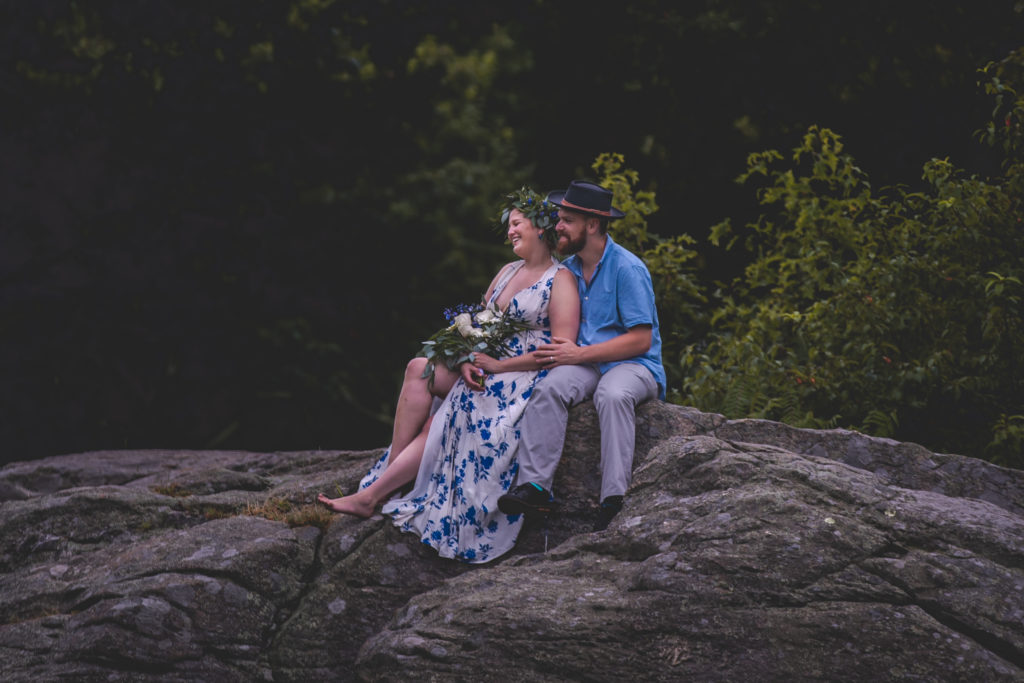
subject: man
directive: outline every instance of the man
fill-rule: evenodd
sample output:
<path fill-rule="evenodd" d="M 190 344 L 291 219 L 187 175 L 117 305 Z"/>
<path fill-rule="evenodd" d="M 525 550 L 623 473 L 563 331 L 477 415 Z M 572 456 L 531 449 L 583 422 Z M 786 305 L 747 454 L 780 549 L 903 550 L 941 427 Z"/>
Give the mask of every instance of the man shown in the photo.
<path fill-rule="evenodd" d="M 661 342 L 651 277 L 643 261 L 616 243 L 607 235 L 608 222 L 625 215 L 611 205 L 612 192 L 594 183 L 575 180 L 565 192 L 550 193 L 547 200 L 559 206 L 557 230 L 559 253 L 570 256 L 563 263 L 576 275 L 581 303 L 581 321 L 577 340 L 553 337 L 553 343 L 538 347 L 540 364 L 551 371 L 537 386 L 520 424 L 518 486 L 499 499 L 499 509 L 507 514 L 550 512 L 554 505 L 551 487 L 564 444 L 569 408 L 592 397 L 599 416 L 601 435 L 601 507 L 594 530 L 604 530 L 621 508 L 630 481 L 635 440 L 635 406 L 656 396 L 664 400 L 666 379 L 661 360 Z"/>

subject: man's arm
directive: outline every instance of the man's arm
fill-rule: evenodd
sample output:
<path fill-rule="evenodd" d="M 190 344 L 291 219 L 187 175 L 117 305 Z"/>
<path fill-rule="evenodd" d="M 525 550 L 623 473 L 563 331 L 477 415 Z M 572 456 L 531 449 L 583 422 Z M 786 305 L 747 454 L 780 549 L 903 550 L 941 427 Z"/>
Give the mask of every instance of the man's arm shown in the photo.
<path fill-rule="evenodd" d="M 553 337 L 553 344 L 540 346 L 536 353 L 543 366 L 613 362 L 635 358 L 645 354 L 651 347 L 653 335 L 653 325 L 647 322 L 654 319 L 654 294 L 649 274 L 643 265 L 621 268 L 616 274 L 618 309 L 621 321 L 628 327 L 627 331 L 605 341 L 585 346 L 577 346 L 573 339 Z"/>
<path fill-rule="evenodd" d="M 568 365 L 609 362 L 634 358 L 647 352 L 651 346 L 652 334 L 652 327 L 648 325 L 639 325 L 618 336 L 600 343 L 586 346 L 577 346 L 573 340 L 554 336 L 552 344 L 541 345 L 535 353 L 541 360 L 542 365 L 549 367 L 556 365 Z"/>
<path fill-rule="evenodd" d="M 623 334 L 600 343 L 580 348 L 581 363 L 595 363 L 610 362 L 632 358 L 642 355 L 650 349 L 652 338 L 652 327 L 648 325 L 642 325 L 631 328 Z"/>

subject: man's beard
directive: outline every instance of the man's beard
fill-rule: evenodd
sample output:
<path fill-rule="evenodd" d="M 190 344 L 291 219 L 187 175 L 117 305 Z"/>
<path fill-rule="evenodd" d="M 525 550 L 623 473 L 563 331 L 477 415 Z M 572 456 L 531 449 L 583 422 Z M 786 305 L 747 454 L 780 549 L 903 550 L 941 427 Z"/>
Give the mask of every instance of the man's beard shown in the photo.
<path fill-rule="evenodd" d="M 575 254 L 582 250 L 585 245 L 586 241 L 585 235 L 581 235 L 575 239 L 565 236 L 561 236 L 557 244 L 559 254 L 563 256 L 570 256 Z"/>

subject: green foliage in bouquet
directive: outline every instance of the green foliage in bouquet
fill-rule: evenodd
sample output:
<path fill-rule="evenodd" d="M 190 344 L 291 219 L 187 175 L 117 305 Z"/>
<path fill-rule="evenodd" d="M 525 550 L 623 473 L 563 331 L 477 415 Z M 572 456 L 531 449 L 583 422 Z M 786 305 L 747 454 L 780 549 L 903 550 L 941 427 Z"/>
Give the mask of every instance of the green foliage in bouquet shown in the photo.
<path fill-rule="evenodd" d="M 494 307 L 458 305 L 455 309 L 446 309 L 445 315 L 450 324 L 437 332 L 424 342 L 418 355 L 429 360 L 421 377 L 428 379 L 428 385 L 432 387 L 437 363 L 442 363 L 450 370 L 454 371 L 463 363 L 469 361 L 471 353 L 484 353 L 496 358 L 509 354 L 508 339 L 519 332 L 531 328 L 528 323 Z"/>

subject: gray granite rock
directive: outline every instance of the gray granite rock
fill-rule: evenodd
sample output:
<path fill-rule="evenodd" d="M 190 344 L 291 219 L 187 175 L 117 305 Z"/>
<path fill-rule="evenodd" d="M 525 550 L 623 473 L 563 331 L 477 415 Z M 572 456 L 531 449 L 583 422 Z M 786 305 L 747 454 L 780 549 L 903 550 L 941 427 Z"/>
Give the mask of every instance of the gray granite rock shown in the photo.
<path fill-rule="evenodd" d="M 842 430 L 803 430 L 772 422 L 736 420 L 657 402 L 639 408 L 633 482 L 624 509 L 605 532 L 592 533 L 599 481 L 597 419 L 590 403 L 574 409 L 555 491 L 564 504 L 556 518 L 526 526 L 513 553 L 485 566 L 447 562 L 379 516 L 364 521 L 340 517 L 318 526 L 309 506 L 318 491 L 350 490 L 381 451 L 276 453 L 147 451 L 90 453 L 12 464 L 0 470 L 0 664 L 6 680 L 300 681 L 319 680 L 653 680 L 1024 680 L 1024 472 Z"/>

